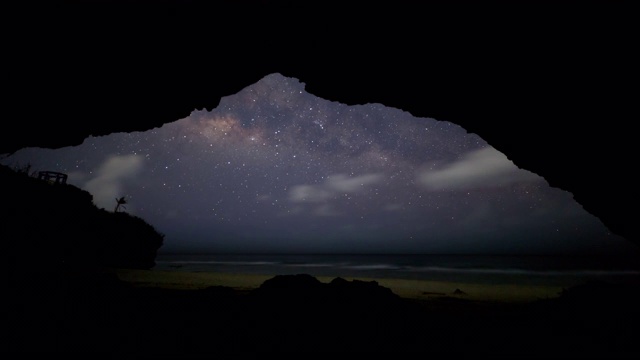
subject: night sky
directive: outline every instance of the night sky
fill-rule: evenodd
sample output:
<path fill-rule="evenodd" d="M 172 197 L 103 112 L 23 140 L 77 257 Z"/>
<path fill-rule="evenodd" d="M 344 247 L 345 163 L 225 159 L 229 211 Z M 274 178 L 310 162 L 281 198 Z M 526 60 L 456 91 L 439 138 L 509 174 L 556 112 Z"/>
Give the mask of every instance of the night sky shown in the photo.
<path fill-rule="evenodd" d="M 87 138 L 81 146 L 54 149 L 25 148 L 1 161 L 9 166 L 30 163 L 34 170 L 51 170 L 69 173 L 69 182 L 92 193 L 97 206 L 113 211 L 117 197 L 127 196 L 126 211 L 145 219 L 166 236 L 161 252 L 184 251 L 206 251 L 248 253 L 269 252 L 372 253 L 528 253 L 619 252 L 635 247 L 629 242 L 609 232 L 602 223 L 574 201 L 570 193 L 549 186 L 542 177 L 514 165 L 507 157 L 477 136 L 450 122 L 413 117 L 410 113 L 378 104 L 351 106 L 325 100 L 306 92 L 304 82 L 273 73 L 236 94 L 223 98 L 215 110 L 194 110 L 190 116 L 148 131 Z M 92 121 L 92 113 L 86 113 L 86 121 Z"/>

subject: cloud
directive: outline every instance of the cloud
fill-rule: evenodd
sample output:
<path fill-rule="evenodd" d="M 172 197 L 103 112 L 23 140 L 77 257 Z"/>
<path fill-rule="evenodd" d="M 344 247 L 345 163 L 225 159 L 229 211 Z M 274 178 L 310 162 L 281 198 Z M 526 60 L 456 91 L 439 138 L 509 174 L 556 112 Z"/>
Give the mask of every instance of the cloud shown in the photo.
<path fill-rule="evenodd" d="M 328 189 L 325 188 L 324 185 L 297 185 L 292 187 L 289 193 L 289 199 L 294 202 L 300 202 L 304 201 L 313 202 L 322 202 L 332 197 L 334 193 Z"/>
<path fill-rule="evenodd" d="M 466 154 L 462 158 L 436 170 L 422 170 L 418 172 L 417 177 L 418 183 L 431 190 L 462 190 L 486 187 L 499 187 L 518 182 L 533 182 L 543 180 L 540 176 L 516 166 L 503 154 L 489 146 Z"/>
<path fill-rule="evenodd" d="M 91 193 L 94 199 L 94 203 L 100 208 L 104 208 L 109 209 L 115 205 L 115 199 L 125 195 L 122 192 L 123 182 L 127 179 L 134 177 L 142 169 L 143 159 L 143 155 L 133 155 L 115 156 L 110 156 L 100 165 L 95 173 L 96 175 L 85 183 L 83 188 Z"/>
<path fill-rule="evenodd" d="M 292 187 L 289 193 L 289 199 L 293 202 L 323 202 L 332 198 L 340 194 L 356 193 L 362 190 L 367 186 L 380 182 L 383 178 L 382 174 L 373 173 L 354 177 L 350 177 L 344 174 L 337 174 L 328 176 L 322 184 L 314 185 L 297 185 Z"/>
<path fill-rule="evenodd" d="M 374 184 L 378 182 L 382 179 L 382 174 L 367 174 L 355 177 L 349 177 L 343 174 L 331 175 L 333 176 L 327 177 L 325 183 L 328 188 L 334 191 L 342 193 L 349 193 L 356 192 L 362 189 L 363 186 Z"/>

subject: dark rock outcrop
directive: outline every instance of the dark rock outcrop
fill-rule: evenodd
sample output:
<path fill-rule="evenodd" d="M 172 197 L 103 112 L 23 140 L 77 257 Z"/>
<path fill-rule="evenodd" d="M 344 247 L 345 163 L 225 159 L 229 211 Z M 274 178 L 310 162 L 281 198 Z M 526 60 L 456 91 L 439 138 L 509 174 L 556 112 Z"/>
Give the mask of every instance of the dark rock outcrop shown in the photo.
<path fill-rule="evenodd" d="M 279 291 L 290 292 L 296 292 L 315 291 L 322 288 L 323 284 L 319 280 L 312 276 L 307 274 L 299 274 L 295 275 L 279 275 L 266 281 L 259 287 L 259 291 L 265 292 L 275 292 Z"/>
<path fill-rule="evenodd" d="M 466 295 L 466 292 L 463 291 L 457 288 L 456 288 L 454 292 L 452 293 L 455 295 Z"/>
<path fill-rule="evenodd" d="M 405 331 L 400 324 L 406 317 L 407 304 L 389 289 L 381 286 L 375 281 L 368 282 L 336 278 L 329 283 L 323 283 L 307 274 L 279 275 L 266 281 L 249 295 L 249 312 L 250 336 L 256 340 L 255 349 L 261 351 L 308 351 L 313 348 L 322 351 L 368 351 L 386 349 L 402 337 Z M 275 337 L 263 337 L 263 333 L 279 334 Z M 405 339 L 409 345 L 414 339 L 409 337 Z"/>
<path fill-rule="evenodd" d="M 5 318 L 8 352 L 91 352 L 115 358 L 173 358 L 210 357 L 257 352 L 301 352 L 420 353 L 438 357 L 476 357 L 480 356 L 519 358 L 561 357 L 566 358 L 638 358 L 637 325 L 640 320 L 640 313 L 637 309 L 638 287 L 607 284 L 587 284 L 568 289 L 560 298 L 527 304 L 476 303 L 451 297 L 440 298 L 424 303 L 396 297 L 385 288 L 370 282 L 347 281 L 338 277 L 330 283 L 322 283 L 308 275 L 285 275 L 272 278 L 250 293 L 219 286 L 198 290 L 175 290 L 129 286 L 110 276 L 68 282 L 68 289 L 64 295 L 35 283 L 29 298 L 22 295 L 19 307 L 14 305 Z"/>
<path fill-rule="evenodd" d="M 307 302 L 301 305 L 307 306 L 313 304 L 328 308 L 338 305 L 342 307 L 355 304 L 361 308 L 388 302 L 396 301 L 400 298 L 388 288 L 381 286 L 375 281 L 368 282 L 355 279 L 351 281 L 338 277 L 334 279 L 329 283 L 323 283 L 311 275 L 305 274 L 297 274 L 295 275 L 279 275 L 264 282 L 259 288 L 254 291 L 254 295 L 267 299 L 294 299 L 305 298 Z"/>

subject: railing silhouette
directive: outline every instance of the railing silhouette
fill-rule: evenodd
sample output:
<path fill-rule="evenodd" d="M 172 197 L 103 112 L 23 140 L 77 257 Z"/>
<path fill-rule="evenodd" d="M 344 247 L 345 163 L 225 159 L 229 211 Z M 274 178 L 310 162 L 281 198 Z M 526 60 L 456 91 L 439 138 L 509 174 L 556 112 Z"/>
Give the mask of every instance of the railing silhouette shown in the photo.
<path fill-rule="evenodd" d="M 51 171 L 39 171 L 38 174 L 38 179 L 44 180 L 49 182 L 53 184 L 66 184 L 67 178 L 67 174 Z"/>

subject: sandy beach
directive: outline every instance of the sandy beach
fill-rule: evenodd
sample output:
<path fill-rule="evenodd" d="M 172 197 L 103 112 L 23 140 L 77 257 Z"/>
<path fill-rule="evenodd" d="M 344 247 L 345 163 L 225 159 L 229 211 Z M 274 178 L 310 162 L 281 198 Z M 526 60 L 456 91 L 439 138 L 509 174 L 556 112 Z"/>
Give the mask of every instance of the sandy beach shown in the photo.
<path fill-rule="evenodd" d="M 381 279 L 344 277 L 345 280 L 377 281 L 379 285 L 389 288 L 394 293 L 403 298 L 419 300 L 425 300 L 441 298 L 446 296 L 470 300 L 500 302 L 526 302 L 547 299 L 556 298 L 563 289 L 563 286 L 512 284 L 494 284 L 396 279 Z M 212 286 L 226 286 L 241 291 L 247 291 L 258 288 L 265 281 L 277 275 L 247 274 L 212 272 L 194 272 L 178 271 L 117 269 L 113 270 L 120 279 L 134 286 L 147 287 L 157 287 L 167 289 L 202 289 Z M 321 282 L 328 283 L 335 278 L 320 276 L 316 278 Z"/>

